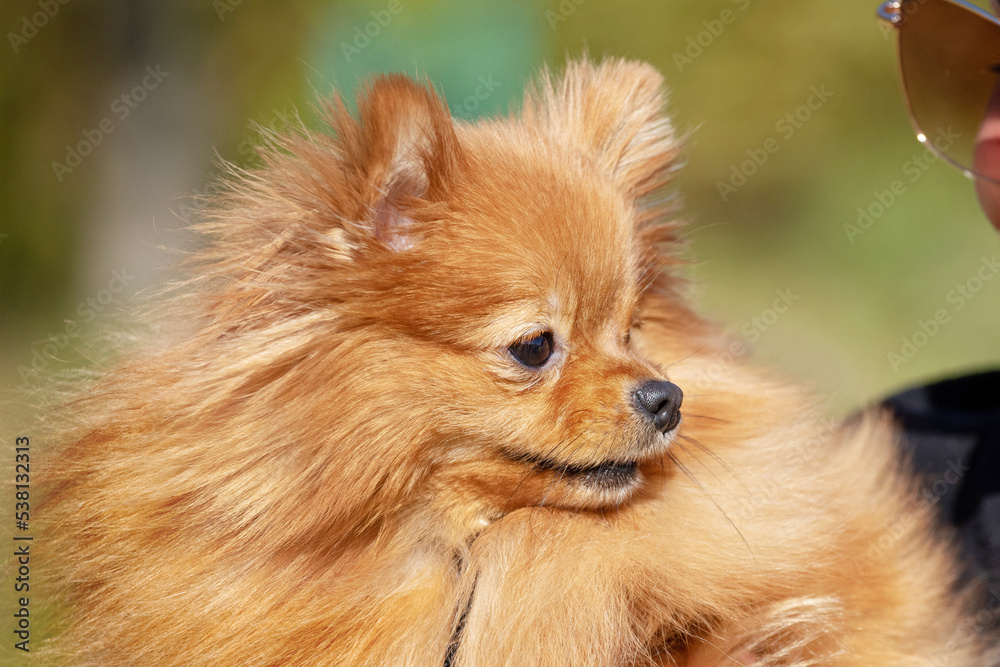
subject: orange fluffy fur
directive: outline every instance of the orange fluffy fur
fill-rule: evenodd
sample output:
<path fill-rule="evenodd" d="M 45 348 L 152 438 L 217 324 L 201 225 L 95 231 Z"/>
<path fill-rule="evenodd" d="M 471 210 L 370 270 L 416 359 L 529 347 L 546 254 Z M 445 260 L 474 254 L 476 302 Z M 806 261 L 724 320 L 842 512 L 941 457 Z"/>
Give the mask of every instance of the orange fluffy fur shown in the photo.
<path fill-rule="evenodd" d="M 401 76 L 381 77 L 361 96 L 356 120 L 336 98 L 326 107 L 331 135 L 303 133 L 274 140 L 259 171 L 236 174 L 201 226 L 207 242 L 188 266 L 191 277 L 167 302 L 167 321 L 182 322 L 168 343 L 137 352 L 77 399 L 49 468 L 46 549 L 70 608 L 55 656 L 82 665 L 663 665 L 850 666 L 983 665 L 980 645 L 962 629 L 965 598 L 953 593 L 956 565 L 898 462 L 892 428 L 878 415 L 835 428 L 821 423 L 807 395 L 736 360 L 713 377 L 726 341 L 685 302 L 675 273 L 677 226 L 652 200 L 677 165 L 678 141 L 665 115 L 661 77 L 647 64 L 571 61 L 561 78 L 542 73 L 517 116 L 468 124 L 453 121 L 434 92 Z M 632 404 L 636 385 L 646 379 L 669 379 L 685 391 L 681 425 L 669 434 L 649 433 Z M 511 344 L 543 329 L 552 333 L 556 352 L 543 368 L 527 368 L 507 351 Z M 635 461 L 638 472 L 622 484 L 597 485 L 577 471 L 610 461 Z"/>

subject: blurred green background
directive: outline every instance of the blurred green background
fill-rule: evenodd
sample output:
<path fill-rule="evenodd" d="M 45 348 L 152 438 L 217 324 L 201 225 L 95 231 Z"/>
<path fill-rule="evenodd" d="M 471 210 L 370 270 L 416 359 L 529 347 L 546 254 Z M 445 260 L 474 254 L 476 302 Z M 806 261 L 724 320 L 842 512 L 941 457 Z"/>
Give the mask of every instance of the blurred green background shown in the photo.
<path fill-rule="evenodd" d="M 4 35 L 0 72 L 0 376 L 14 388 L 23 382 L 17 368 L 46 367 L 62 358 L 87 356 L 86 331 L 95 315 L 122 311 L 135 293 L 157 283 L 171 258 L 172 231 L 186 225 L 197 194 L 211 191 L 216 156 L 242 164 L 252 163 L 257 123 L 280 130 L 295 121 L 296 110 L 312 124 L 311 101 L 335 88 L 350 91 L 371 72 L 398 70 L 427 77 L 441 88 L 456 115 L 472 118 L 516 105 L 525 81 L 542 62 L 560 64 L 568 53 L 611 54 L 650 61 L 663 72 L 672 90 L 671 110 L 681 130 L 692 130 L 686 167 L 678 181 L 696 264 L 699 299 L 757 358 L 831 396 L 831 409 L 845 411 L 908 383 L 996 363 L 1000 281 L 988 282 L 959 308 L 949 293 L 997 251 L 998 241 L 977 207 L 971 182 L 939 162 L 915 165 L 923 150 L 913 137 L 899 93 L 893 35 L 874 21 L 875 2 L 805 3 L 785 0 L 641 1 L 564 0 L 545 3 L 423 0 L 362 3 L 298 0 L 279 3 L 227 0 L 65 2 L 17 0 L 0 9 Z M 920 325 L 944 307 L 949 322 L 923 338 Z M 791 290 L 793 304 L 783 313 L 769 312 L 780 290 Z M 859 207 L 872 216 L 858 227 Z M 889 189 L 897 179 L 904 187 L 901 195 Z"/>
<path fill-rule="evenodd" d="M 348 91 L 374 71 L 400 70 L 429 78 L 441 88 L 456 115 L 471 118 L 516 105 L 525 81 L 542 62 L 560 64 L 569 53 L 611 54 L 650 61 L 662 70 L 672 90 L 671 110 L 681 130 L 692 130 L 686 165 L 676 187 L 684 198 L 701 302 L 762 360 L 834 396 L 832 405 L 849 408 L 913 381 L 996 362 L 1000 284 L 988 283 L 959 309 L 948 294 L 997 251 L 997 239 L 978 210 L 970 182 L 938 162 L 913 163 L 924 151 L 913 139 L 898 89 L 893 35 L 875 22 L 870 0 L 829 3 L 740 0 L 655 2 L 576 0 L 549 3 L 420 0 L 362 3 L 295 0 L 278 4 L 236 0 L 67 2 L 36 0 L 4 3 L 0 24 L 5 33 L 0 80 L 0 325 L 2 375 L 10 385 L 22 382 L 17 367 L 40 366 L 86 337 L 65 332 L 69 319 L 86 328 L 96 313 L 120 311 L 135 293 L 154 283 L 171 256 L 162 250 L 196 205 L 192 195 L 211 191 L 216 155 L 239 164 L 252 164 L 257 124 L 281 130 L 295 121 L 296 110 L 312 124 L 311 101 L 335 88 Z M 950 319 L 907 360 L 903 345 L 942 307 Z M 779 290 L 791 290 L 793 303 L 783 314 L 767 313 Z M 868 210 L 867 229 L 858 225 L 859 209 Z M 895 179 L 905 184 L 902 195 L 889 189 Z"/>
<path fill-rule="evenodd" d="M 830 411 L 845 412 L 910 383 L 1000 363 L 1000 280 L 983 282 L 968 298 L 958 293 L 998 251 L 998 239 L 978 209 L 971 182 L 939 162 L 926 160 L 911 131 L 899 92 L 893 35 L 874 21 L 874 0 L 820 3 L 786 0 L 560 1 L 397 0 L 366 3 L 337 1 L 153 0 L 6 0 L 0 7 L 0 364 L 0 380 L 14 391 L 24 386 L 24 369 L 50 370 L 71 359 L 103 360 L 86 336 L 102 318 L 126 312 L 135 295 L 159 282 L 173 257 L 167 249 L 191 217 L 196 195 L 211 191 L 217 156 L 247 166 L 259 136 L 255 123 L 280 130 L 294 122 L 297 109 L 307 123 L 315 123 L 309 104 L 335 87 L 348 91 L 373 71 L 398 70 L 427 77 L 441 88 L 456 115 L 471 119 L 516 105 L 525 81 L 544 61 L 560 66 L 567 54 L 609 54 L 650 61 L 663 72 L 672 90 L 671 109 L 680 130 L 691 130 L 686 166 L 675 187 L 683 196 L 697 282 L 695 298 L 761 361 L 829 396 Z M 948 321 L 936 327 L 926 324 L 943 309 Z"/>

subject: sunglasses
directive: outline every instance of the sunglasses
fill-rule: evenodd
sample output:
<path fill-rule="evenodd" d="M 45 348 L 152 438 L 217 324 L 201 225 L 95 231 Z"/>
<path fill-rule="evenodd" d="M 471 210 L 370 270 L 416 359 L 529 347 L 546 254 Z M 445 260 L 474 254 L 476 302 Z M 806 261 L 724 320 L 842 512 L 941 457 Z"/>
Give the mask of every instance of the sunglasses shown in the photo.
<path fill-rule="evenodd" d="M 892 0 L 879 6 L 878 17 L 897 31 L 901 78 L 912 124 L 920 142 L 969 176 L 1000 184 L 1000 168 L 995 164 L 985 173 L 987 151 L 981 149 L 985 141 L 984 120 L 988 115 L 1000 122 L 1000 20 L 981 9 L 960 0 Z M 994 144 L 998 137 L 991 133 Z"/>

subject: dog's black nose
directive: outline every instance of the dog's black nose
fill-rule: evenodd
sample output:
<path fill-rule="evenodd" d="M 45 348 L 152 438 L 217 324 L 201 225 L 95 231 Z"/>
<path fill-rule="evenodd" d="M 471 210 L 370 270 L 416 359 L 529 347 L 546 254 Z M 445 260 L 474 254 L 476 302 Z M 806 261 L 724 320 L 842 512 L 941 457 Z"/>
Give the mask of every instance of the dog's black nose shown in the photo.
<path fill-rule="evenodd" d="M 680 420 L 680 408 L 683 397 L 683 391 L 676 385 L 668 381 L 647 380 L 638 387 L 634 394 L 636 404 L 641 414 L 649 418 L 660 432 L 667 433 L 676 427 Z"/>

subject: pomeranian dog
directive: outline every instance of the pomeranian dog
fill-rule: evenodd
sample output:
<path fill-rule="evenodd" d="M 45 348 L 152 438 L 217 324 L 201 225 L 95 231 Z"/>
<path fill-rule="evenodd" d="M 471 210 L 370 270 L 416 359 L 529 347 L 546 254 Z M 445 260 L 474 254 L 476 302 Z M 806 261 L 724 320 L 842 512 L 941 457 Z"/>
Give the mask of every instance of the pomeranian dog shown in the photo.
<path fill-rule="evenodd" d="M 206 240 L 188 264 L 189 279 L 166 300 L 167 339 L 130 355 L 71 404 L 72 421 L 54 436 L 46 505 L 48 563 L 66 600 L 68 622 L 53 656 L 80 665 L 527 665 L 982 666 L 985 650 L 970 628 L 953 553 L 901 467 L 891 424 L 878 414 L 833 429 L 822 421 L 807 394 L 735 360 L 715 374 L 728 342 L 685 301 L 677 248 L 679 227 L 659 191 L 678 165 L 679 140 L 665 114 L 661 76 L 638 62 L 576 60 L 559 77 L 543 72 L 527 92 L 520 114 L 470 124 L 454 121 L 434 90 L 402 76 L 379 77 L 363 92 L 355 115 L 336 97 L 324 107 L 330 134 L 302 131 L 272 140 L 257 171 L 233 171 L 227 192 L 215 197 L 200 228 Z"/>

